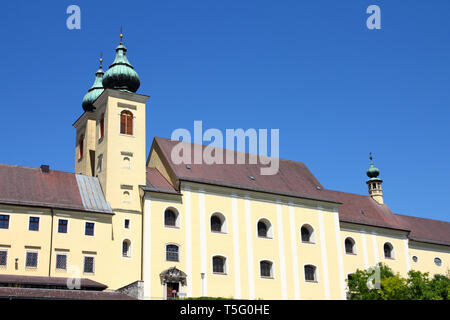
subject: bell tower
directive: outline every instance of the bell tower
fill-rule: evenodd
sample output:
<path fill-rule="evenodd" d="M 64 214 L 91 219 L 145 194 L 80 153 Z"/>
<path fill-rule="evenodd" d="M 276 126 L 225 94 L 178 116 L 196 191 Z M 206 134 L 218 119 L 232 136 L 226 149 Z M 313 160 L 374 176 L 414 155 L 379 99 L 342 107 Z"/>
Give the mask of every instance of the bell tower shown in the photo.
<path fill-rule="evenodd" d="M 383 204 L 384 202 L 383 198 L 382 183 L 384 181 L 379 178 L 378 177 L 380 173 L 380 170 L 374 166 L 373 161 L 372 153 L 370 153 L 370 166 L 366 173 L 369 178 L 366 182 L 368 186 L 369 195 L 379 204 Z"/>
<path fill-rule="evenodd" d="M 104 72 L 102 69 L 102 57 L 100 57 L 100 64 L 99 68 L 95 74 L 95 81 L 82 100 L 82 107 L 85 112 L 82 115 L 73 125 L 76 129 L 75 167 L 75 173 L 91 176 L 95 176 L 95 169 L 96 123 L 96 119 L 95 108 L 93 103 L 100 95 L 104 90 L 102 83 Z"/>

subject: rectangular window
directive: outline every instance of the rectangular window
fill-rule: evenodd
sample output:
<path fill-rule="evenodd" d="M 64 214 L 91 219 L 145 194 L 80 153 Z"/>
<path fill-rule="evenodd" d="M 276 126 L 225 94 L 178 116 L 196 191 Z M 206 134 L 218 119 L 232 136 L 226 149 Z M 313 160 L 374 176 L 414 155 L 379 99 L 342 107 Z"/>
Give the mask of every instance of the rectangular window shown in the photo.
<path fill-rule="evenodd" d="M 0 250 L 0 266 L 6 266 L 7 264 L 7 251 L 2 250 L 1 252 Z"/>
<path fill-rule="evenodd" d="M 9 229 L 9 215 L 0 215 L 0 229 Z"/>
<path fill-rule="evenodd" d="M 94 273 L 94 257 L 84 257 L 84 273 Z"/>
<path fill-rule="evenodd" d="M 130 224 L 130 220 L 129 219 L 125 219 L 124 222 L 124 228 L 129 229 Z"/>
<path fill-rule="evenodd" d="M 68 221 L 68 220 L 63 219 L 59 219 L 58 224 L 58 233 L 67 233 Z"/>
<path fill-rule="evenodd" d="M 27 252 L 26 255 L 26 267 L 31 268 L 36 268 L 37 266 L 38 253 L 36 252 Z"/>
<path fill-rule="evenodd" d="M 32 231 L 39 231 L 39 217 L 30 217 L 29 220 L 29 230 Z"/>
<path fill-rule="evenodd" d="M 66 270 L 67 264 L 67 255 L 63 254 L 57 254 L 56 257 L 56 269 L 61 269 Z"/>
<path fill-rule="evenodd" d="M 94 236 L 94 223 L 92 223 L 86 222 L 85 227 L 85 235 Z"/>

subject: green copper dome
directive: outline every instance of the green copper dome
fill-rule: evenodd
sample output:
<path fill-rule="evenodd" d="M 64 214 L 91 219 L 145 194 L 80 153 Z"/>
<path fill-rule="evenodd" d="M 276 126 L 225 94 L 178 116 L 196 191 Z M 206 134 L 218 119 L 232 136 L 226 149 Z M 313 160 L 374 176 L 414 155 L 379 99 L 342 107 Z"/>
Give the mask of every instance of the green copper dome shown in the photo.
<path fill-rule="evenodd" d="M 126 54 L 127 49 L 122 43 L 122 33 L 121 36 L 121 41 L 119 45 L 116 49 L 116 56 L 114 61 L 109 68 L 105 74 L 102 83 L 104 88 L 106 88 L 136 92 L 140 85 L 140 81 L 139 77 L 137 73 L 127 59 Z"/>
<path fill-rule="evenodd" d="M 377 177 L 380 175 L 380 170 L 374 166 L 373 161 L 372 155 L 370 155 L 370 159 L 371 163 L 369 168 L 366 173 L 369 178 L 367 181 L 367 182 L 374 181 L 383 181 Z"/>
<path fill-rule="evenodd" d="M 101 94 L 104 90 L 102 83 L 104 72 L 102 68 L 102 58 L 100 58 L 100 65 L 99 69 L 95 72 L 96 77 L 94 83 L 90 89 L 89 89 L 87 94 L 84 97 L 82 102 L 82 106 L 85 111 L 94 111 L 95 109 L 94 105 L 93 104 L 95 101 Z"/>

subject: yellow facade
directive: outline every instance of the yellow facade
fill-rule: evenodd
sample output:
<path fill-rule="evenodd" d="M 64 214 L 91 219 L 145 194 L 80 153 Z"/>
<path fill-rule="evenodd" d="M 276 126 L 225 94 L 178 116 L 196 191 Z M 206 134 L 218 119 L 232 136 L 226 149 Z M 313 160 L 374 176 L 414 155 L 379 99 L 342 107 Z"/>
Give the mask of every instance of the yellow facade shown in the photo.
<path fill-rule="evenodd" d="M 0 273 L 41 276 L 80 277 L 95 280 L 115 290 L 137 281 L 144 281 L 144 299 L 167 299 L 167 286 L 160 274 L 174 267 L 186 274 L 185 284 L 180 281 L 178 291 L 189 297 L 210 296 L 243 299 L 346 299 L 346 278 L 357 269 L 367 269 L 382 261 L 404 277 L 410 269 L 445 275 L 450 265 L 450 246 L 410 241 L 407 231 L 340 221 L 339 213 L 340 203 L 239 189 L 197 182 L 178 180 L 167 166 L 167 160 L 154 143 L 146 163 L 146 103 L 148 96 L 118 90 L 106 89 L 95 102 L 95 111 L 85 113 L 76 121 L 75 174 L 97 177 L 106 199 L 115 214 L 107 214 L 6 204 L 0 205 L 0 214 L 9 216 L 9 228 L 0 228 L 0 251 L 7 251 L 7 264 L 0 267 Z M 143 190 L 147 183 L 146 168 L 155 168 L 178 191 L 173 193 Z M 121 113 L 125 110 L 132 114 L 133 130 L 131 134 L 123 134 L 120 130 Z M 67 255 L 67 266 L 77 267 L 79 271 L 57 269 L 56 255 Z M 178 249 L 178 261 L 167 261 L 166 245 L 176 245 Z M 38 252 L 37 267 L 25 267 L 26 252 Z M 223 218 L 221 232 L 211 231 L 211 218 L 214 213 Z M 164 221 L 167 208 L 177 213 L 176 226 L 166 226 Z M 94 271 L 89 273 L 83 272 L 84 257 L 94 257 Z M 224 272 L 213 272 L 213 257 L 224 259 Z M 39 217 L 39 231 L 29 231 L 29 217 Z M 267 237 L 258 236 L 258 224 L 262 220 L 268 228 Z M 59 219 L 68 220 L 67 233 L 58 232 Z M 302 240 L 301 230 L 303 226 L 312 232 L 309 241 Z M 93 237 L 85 234 L 86 222 L 95 224 Z M 393 248 L 391 259 L 384 256 L 384 246 L 388 242 Z M 354 243 L 353 252 L 346 252 L 345 241 L 349 238 Z M 270 267 L 270 275 L 262 275 L 261 262 Z M 305 267 L 314 269 L 313 278 L 306 278 Z M 375 200 L 382 205 L 381 184 Z M 130 246 L 127 255 L 122 254 L 124 241 Z M 100 119 L 104 119 L 104 135 L 100 136 Z M 83 134 L 83 153 L 80 158 L 80 138 Z M 442 261 L 439 267 L 435 262 L 436 257 Z"/>

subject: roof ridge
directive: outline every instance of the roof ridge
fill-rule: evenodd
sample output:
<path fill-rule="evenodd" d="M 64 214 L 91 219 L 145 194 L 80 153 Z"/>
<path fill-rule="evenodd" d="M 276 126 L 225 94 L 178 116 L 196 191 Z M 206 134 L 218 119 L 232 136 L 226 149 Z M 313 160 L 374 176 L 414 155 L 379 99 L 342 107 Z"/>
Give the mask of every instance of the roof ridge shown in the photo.
<path fill-rule="evenodd" d="M 7 167 L 22 168 L 26 169 L 41 170 L 40 167 L 35 167 L 19 165 L 7 164 L 0 163 L 0 166 Z M 58 172 L 70 174 L 75 174 L 74 172 L 64 171 L 60 170 L 50 169 L 50 172 Z"/>
<path fill-rule="evenodd" d="M 409 215 L 403 214 L 393 213 L 394 215 L 402 217 L 414 218 L 417 219 L 433 221 L 439 222 L 443 222 L 448 223 L 450 224 L 450 221 L 434 219 L 428 218 L 420 217 Z"/>
<path fill-rule="evenodd" d="M 203 147 L 208 147 L 209 145 L 195 143 L 195 142 L 180 141 L 174 140 L 168 138 L 156 136 L 154 136 L 155 141 L 156 140 L 164 140 L 170 142 L 184 142 L 193 145 L 199 145 Z M 300 161 L 287 159 L 278 157 L 278 158 L 267 156 L 269 158 L 276 159 L 287 162 L 291 162 L 296 164 L 300 164 L 306 167 L 305 163 Z M 226 151 L 232 151 L 238 153 L 242 153 L 246 155 L 252 155 L 261 156 L 258 154 L 251 153 L 247 152 L 244 152 L 232 149 L 228 149 L 221 147 L 215 147 Z"/>

